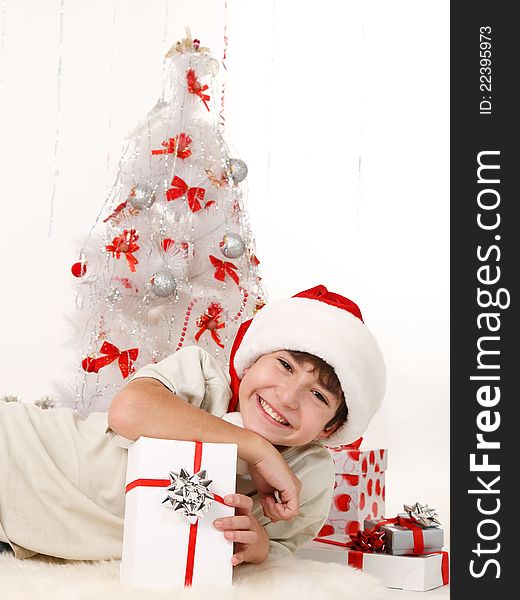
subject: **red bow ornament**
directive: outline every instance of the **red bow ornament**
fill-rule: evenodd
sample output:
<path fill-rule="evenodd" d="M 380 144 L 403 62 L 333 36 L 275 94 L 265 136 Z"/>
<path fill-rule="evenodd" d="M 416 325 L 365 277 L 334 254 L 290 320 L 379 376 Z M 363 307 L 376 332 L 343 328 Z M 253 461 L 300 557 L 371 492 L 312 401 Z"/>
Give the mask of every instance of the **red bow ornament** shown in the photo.
<path fill-rule="evenodd" d="M 171 238 L 164 238 L 162 241 L 162 247 L 165 252 L 168 252 L 170 249 L 175 247 L 175 240 Z M 190 250 L 190 246 L 189 242 L 182 241 L 177 243 L 177 245 L 180 249 L 184 257 L 188 257 Z"/>
<path fill-rule="evenodd" d="M 201 201 L 203 201 L 205 193 L 205 189 L 200 187 L 189 187 L 187 183 L 178 176 L 175 175 L 171 183 L 172 187 L 166 191 L 166 200 L 171 201 L 186 195 L 187 197 L 188 204 L 192 212 L 196 212 L 202 208 Z M 205 204 L 205 207 L 215 202 L 211 201 Z"/>
<path fill-rule="evenodd" d="M 82 368 L 87 372 L 91 372 L 98 373 L 100 369 L 108 365 L 117 360 L 120 371 L 124 379 L 136 370 L 131 362 L 136 360 L 139 352 L 138 348 L 133 348 L 125 351 L 121 351 L 114 345 L 105 341 L 101 347 L 100 352 L 103 356 L 97 358 L 93 357 L 86 357 L 82 362 Z"/>
<path fill-rule="evenodd" d="M 230 276 L 237 285 L 239 285 L 239 278 L 236 272 L 237 267 L 231 262 L 223 261 L 212 255 L 208 255 L 212 265 L 216 268 L 214 278 L 220 281 L 224 281 L 226 274 Z"/>
<path fill-rule="evenodd" d="M 188 92 L 198 96 L 202 101 L 209 112 L 210 109 L 207 103 L 210 99 L 210 96 L 204 93 L 208 89 L 208 85 L 201 86 L 200 82 L 199 82 L 193 69 L 188 69 L 186 74 L 187 86 Z"/>
<path fill-rule="evenodd" d="M 171 154 L 176 153 L 177 157 L 183 160 L 189 157 L 192 153 L 189 147 L 192 141 L 189 135 L 181 133 L 176 137 L 171 138 L 161 143 L 164 148 L 151 151 L 152 155 Z"/>
<path fill-rule="evenodd" d="M 197 319 L 196 326 L 199 327 L 199 331 L 195 336 L 195 340 L 199 341 L 200 337 L 206 330 L 210 331 L 212 337 L 219 347 L 224 348 L 224 346 L 221 341 L 217 330 L 225 327 L 225 323 L 219 322 L 220 317 L 223 310 L 222 306 L 218 303 L 215 302 L 210 304 L 204 314 Z"/>
<path fill-rule="evenodd" d="M 140 248 L 136 243 L 139 237 L 135 229 L 133 228 L 129 230 L 124 230 L 122 235 L 114 237 L 112 243 L 105 246 L 106 251 L 112 252 L 114 258 L 119 259 L 124 253 L 131 272 L 136 272 L 135 266 L 140 261 L 132 254 Z"/>
<path fill-rule="evenodd" d="M 138 208 L 132 207 L 127 206 L 128 202 L 129 201 L 125 200 L 117 206 L 111 214 L 107 218 L 103 220 L 104 224 L 110 220 L 112 220 L 117 223 L 123 212 L 127 210 L 128 213 L 133 216 L 137 216 L 140 212 Z M 132 196 L 135 193 L 132 191 L 130 195 Z"/>

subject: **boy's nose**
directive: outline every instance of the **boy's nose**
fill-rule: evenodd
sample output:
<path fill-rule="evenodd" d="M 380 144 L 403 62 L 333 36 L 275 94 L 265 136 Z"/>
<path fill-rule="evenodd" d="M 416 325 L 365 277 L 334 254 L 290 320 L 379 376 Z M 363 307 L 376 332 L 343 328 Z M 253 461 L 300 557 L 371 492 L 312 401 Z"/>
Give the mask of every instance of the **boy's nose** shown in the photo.
<path fill-rule="evenodd" d="M 278 396 L 281 404 L 289 408 L 293 409 L 297 407 L 298 401 L 298 387 L 288 384 L 281 387 L 278 392 Z"/>

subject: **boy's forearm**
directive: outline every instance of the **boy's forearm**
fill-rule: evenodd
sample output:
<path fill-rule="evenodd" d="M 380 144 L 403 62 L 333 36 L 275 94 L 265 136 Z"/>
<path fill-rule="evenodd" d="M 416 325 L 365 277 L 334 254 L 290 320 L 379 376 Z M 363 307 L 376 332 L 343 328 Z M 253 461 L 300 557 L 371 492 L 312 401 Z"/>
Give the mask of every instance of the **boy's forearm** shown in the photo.
<path fill-rule="evenodd" d="M 263 455 L 267 441 L 256 433 L 231 424 L 192 405 L 175 395 L 158 381 L 151 378 L 138 378 L 130 383 L 113 397 L 108 414 L 108 423 L 112 430 L 126 438 L 134 440 L 141 436 L 168 439 L 222 443 L 237 443 L 239 457 L 252 465 Z"/>

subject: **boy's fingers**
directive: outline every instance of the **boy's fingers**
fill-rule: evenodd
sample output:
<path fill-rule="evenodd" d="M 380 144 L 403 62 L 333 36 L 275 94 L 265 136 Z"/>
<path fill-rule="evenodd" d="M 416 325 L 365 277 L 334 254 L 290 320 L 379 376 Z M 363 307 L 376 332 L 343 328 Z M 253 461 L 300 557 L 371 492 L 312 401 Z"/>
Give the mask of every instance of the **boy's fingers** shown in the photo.
<path fill-rule="evenodd" d="M 250 529 L 251 525 L 251 518 L 247 515 L 241 515 L 237 516 L 220 518 L 214 521 L 214 526 L 218 529 L 223 531 L 228 530 L 235 530 Z"/>
<path fill-rule="evenodd" d="M 290 520 L 294 518 L 299 515 L 299 501 L 295 499 L 290 499 L 285 502 L 282 495 L 282 503 L 276 503 L 275 508 L 281 519 L 286 520 Z"/>
<path fill-rule="evenodd" d="M 291 520 L 295 518 L 295 517 L 299 515 L 299 506 L 293 507 L 289 504 L 277 504 L 274 508 L 278 515 L 278 518 L 282 520 Z"/>
<path fill-rule="evenodd" d="M 254 531 L 248 530 L 243 531 L 225 531 L 223 536 L 227 539 L 237 543 L 250 544 L 254 544 L 258 539 L 258 534 Z"/>
<path fill-rule="evenodd" d="M 273 522 L 280 520 L 280 519 L 277 514 L 273 511 L 272 507 L 272 503 L 274 503 L 274 500 L 267 498 L 266 498 L 262 500 L 262 504 L 264 515 L 270 519 Z"/>
<path fill-rule="evenodd" d="M 244 561 L 244 557 L 243 553 L 240 552 L 233 555 L 231 560 L 233 566 L 236 566 Z"/>
<path fill-rule="evenodd" d="M 224 501 L 228 506 L 233 506 L 239 510 L 241 514 L 250 514 L 253 507 L 253 500 L 249 497 L 242 494 L 229 494 L 224 497 Z"/>
<path fill-rule="evenodd" d="M 273 498 L 268 497 L 264 499 L 264 501 L 262 504 L 264 508 L 264 514 L 269 517 L 272 521 L 287 520 L 291 520 L 300 513 L 297 507 L 295 511 L 289 504 L 279 503 L 275 502 Z"/>

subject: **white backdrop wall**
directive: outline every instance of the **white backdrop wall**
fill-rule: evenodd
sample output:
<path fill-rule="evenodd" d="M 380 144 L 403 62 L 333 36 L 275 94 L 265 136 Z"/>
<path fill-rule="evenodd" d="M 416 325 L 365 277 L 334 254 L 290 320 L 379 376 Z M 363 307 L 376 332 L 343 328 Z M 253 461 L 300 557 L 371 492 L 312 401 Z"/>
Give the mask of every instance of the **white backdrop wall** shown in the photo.
<path fill-rule="evenodd" d="M 264 282 L 270 299 L 286 296 L 320 283 L 357 301 L 384 351 L 388 369 L 388 390 L 384 406 L 366 433 L 364 446 L 390 448 L 387 478 L 387 514 L 395 514 L 404 502 L 420 500 L 438 508 L 443 522 L 449 523 L 449 36 L 449 3 L 406 0 L 266 1 L 228 0 L 227 23 L 228 47 L 225 107 L 227 141 L 249 165 L 248 205 Z M 30 402 L 48 392 L 68 367 L 66 315 L 71 315 L 76 294 L 70 271 L 82 240 L 100 211 L 115 175 L 124 137 L 155 103 L 161 91 L 164 51 L 191 26 L 192 34 L 222 57 L 225 17 L 224 0 L 89 0 L 6 0 L 0 9 L 0 128 L 2 222 L 0 228 L 0 333 L 0 394 L 13 393 Z M 53 184 L 55 188 L 52 234 L 48 235 Z M 63 10 L 61 48 L 59 43 L 61 6 Z M 54 177 L 56 139 L 58 176 Z"/>

